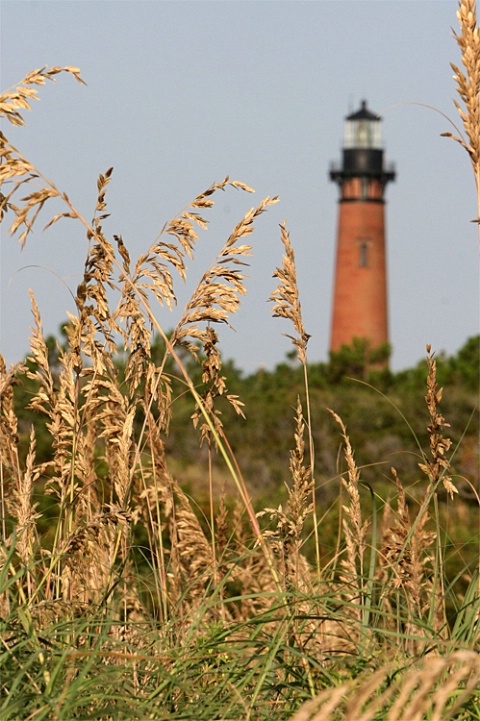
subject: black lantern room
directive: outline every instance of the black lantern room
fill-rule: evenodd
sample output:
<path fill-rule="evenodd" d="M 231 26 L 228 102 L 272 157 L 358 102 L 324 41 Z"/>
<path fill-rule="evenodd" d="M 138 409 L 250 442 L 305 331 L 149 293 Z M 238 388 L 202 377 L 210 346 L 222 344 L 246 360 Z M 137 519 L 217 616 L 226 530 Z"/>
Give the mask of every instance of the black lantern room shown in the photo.
<path fill-rule="evenodd" d="M 376 178 L 381 181 L 383 186 L 388 182 L 395 179 L 395 173 L 392 166 L 386 171 L 383 164 L 383 151 L 381 133 L 381 117 L 368 109 L 366 101 L 364 99 L 359 110 L 346 117 L 344 138 L 342 167 L 331 166 L 330 178 L 341 185 L 345 179 L 356 177 Z"/>

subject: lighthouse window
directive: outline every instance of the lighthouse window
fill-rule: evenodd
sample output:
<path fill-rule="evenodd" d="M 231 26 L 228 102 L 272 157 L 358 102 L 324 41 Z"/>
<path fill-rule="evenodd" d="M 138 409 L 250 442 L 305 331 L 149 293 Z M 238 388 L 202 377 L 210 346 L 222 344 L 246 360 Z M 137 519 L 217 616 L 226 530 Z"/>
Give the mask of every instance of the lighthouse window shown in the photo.
<path fill-rule="evenodd" d="M 361 120 L 357 121 L 356 134 L 356 144 L 358 148 L 372 147 L 372 123 L 367 120 Z"/>
<path fill-rule="evenodd" d="M 360 267 L 368 267 L 368 246 L 367 241 L 361 241 L 359 247 L 360 251 L 359 264 Z"/>

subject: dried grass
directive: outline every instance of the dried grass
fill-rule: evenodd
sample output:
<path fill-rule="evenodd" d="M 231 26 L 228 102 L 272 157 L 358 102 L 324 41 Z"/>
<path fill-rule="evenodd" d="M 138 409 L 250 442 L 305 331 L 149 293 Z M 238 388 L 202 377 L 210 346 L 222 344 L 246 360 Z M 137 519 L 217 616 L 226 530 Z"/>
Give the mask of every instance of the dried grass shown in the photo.
<path fill-rule="evenodd" d="M 419 467 L 429 480 L 425 494 L 415 508 L 393 468 L 397 510 L 386 504 L 381 542 L 377 540 L 375 522 L 366 517 L 360 494 L 361 475 L 343 420 L 331 410 L 343 438 L 346 468 L 341 480 L 346 496 L 341 530 L 344 546 L 331 571 L 321 563 L 307 366 L 308 335 L 303 325 L 294 254 L 285 222 L 281 226 L 284 261 L 274 274 L 278 284 L 271 294 L 274 316 L 288 319 L 295 331 L 290 337 L 305 374 L 305 404 L 298 400 L 286 504 L 257 514 L 223 427 L 219 401 L 224 398 L 241 417 L 245 411 L 241 399 L 229 392 L 214 324 L 230 325 L 245 292 L 245 267 L 253 246 L 245 242 L 260 215 L 279 199 L 268 197 L 241 218 L 200 281 L 170 338 L 158 320 L 158 313 L 176 306 L 175 281 L 186 277 L 186 259 L 194 256 L 199 230 L 207 230 L 215 193 L 229 189 L 253 192 L 249 185 L 227 178 L 211 186 L 164 226 L 147 251 L 134 262 L 121 236 L 107 239 L 101 225 L 107 214 L 106 195 L 113 169 L 99 175 L 94 216 L 88 223 L 64 194 L 1 136 L 0 183 L 8 183 L 8 193 L 0 197 L 2 215 L 13 214 L 10 230 L 23 246 L 49 198 L 62 200 L 66 210 L 53 216 L 47 225 L 74 218 L 86 228 L 87 248 L 83 277 L 75 293 L 76 313 L 69 315 L 65 342 L 53 365 L 35 298 L 32 293 L 33 324 L 29 362 L 8 369 L 0 356 L 0 511 L 2 518 L 0 608 L 15 632 L 4 640 L 5 658 L 17 660 L 14 637 L 23 628 L 41 670 L 29 680 L 37 695 L 53 687 L 46 652 L 38 638 L 49 633 L 67 661 L 66 679 L 76 678 L 75 654 L 98 653 L 99 669 L 131 660 L 136 698 L 153 703 L 160 691 L 154 688 L 159 658 L 172 679 L 179 668 L 196 686 L 195 704 L 213 681 L 232 694 L 229 708 L 241 708 L 245 718 L 254 718 L 256 701 L 264 694 L 270 713 L 285 717 L 299 688 L 313 698 L 294 715 L 292 721 L 385 719 L 398 720 L 462 718 L 461 705 L 472 697 L 480 680 L 478 654 L 455 648 L 457 639 L 446 618 L 443 561 L 439 540 L 437 490 L 442 483 L 453 501 L 457 490 L 450 471 L 448 425 L 438 408 L 443 394 L 437 383 L 435 359 L 428 348 L 427 395 L 429 450 Z M 169 470 L 164 447 L 174 406 L 171 377 L 165 370 L 170 359 L 192 400 L 192 419 L 208 451 L 210 506 L 207 520 Z M 480 52 L 474 2 L 460 2 L 461 46 L 466 75 L 454 68 L 465 112 L 458 106 L 470 144 L 464 143 L 478 174 L 478 93 Z M 36 457 L 37 431 L 32 427 L 25 460 L 20 459 L 18 425 L 14 408 L 15 386 L 23 376 L 36 386 L 29 408 L 45 420 L 51 444 L 50 460 L 41 464 Z M 14 89 L 0 95 L 0 113 L 15 125 L 23 124 L 23 112 L 37 96 L 36 88 L 64 71 L 83 83 L 77 67 L 34 70 Z M 231 511 L 223 494 L 216 498 L 211 470 L 215 455 L 224 461 L 238 496 Z M 472 584 L 458 618 L 472 627 L 461 643 L 473 649 L 477 640 L 478 595 Z M 56 509 L 49 534 L 39 532 L 40 513 L 33 493 L 40 483 Z M 196 388 L 178 352 L 182 348 L 201 369 L 201 386 Z M 178 714 L 184 695 L 181 685 L 168 692 L 168 714 Z M 309 521 L 314 529 L 316 566 L 306 559 L 304 545 Z M 139 531 L 149 572 L 136 571 Z M 152 351 L 154 329 L 166 345 L 160 360 Z M 83 630 L 61 631 L 61 627 L 82 618 Z M 116 358 L 121 351 L 127 363 L 121 375 Z M 351 667 L 358 657 L 372 672 Z M 142 682 L 150 688 L 143 699 Z"/>
<path fill-rule="evenodd" d="M 295 260 L 295 255 L 286 226 L 286 221 L 280 225 L 281 233 L 281 239 L 285 251 L 281 268 L 277 267 L 272 277 L 278 278 L 278 284 L 270 296 L 269 301 L 273 303 L 272 313 L 274 317 L 285 318 L 291 322 L 296 333 L 295 337 L 286 333 L 296 350 L 298 358 L 303 367 L 304 373 L 306 417 L 308 432 L 308 441 L 311 478 L 312 512 L 314 527 L 317 576 L 320 580 L 321 572 L 320 546 L 318 528 L 315 471 L 315 453 L 312 426 L 307 361 L 307 347 L 310 336 L 305 329 L 302 315 Z"/>
<path fill-rule="evenodd" d="M 451 63 L 456 84 L 456 89 L 461 102 L 453 100 L 462 121 L 466 136 L 466 140 L 457 129 L 458 136 L 448 132 L 441 134 L 453 139 L 465 149 L 469 156 L 474 174 L 477 194 L 477 217 L 474 222 L 479 223 L 479 242 L 480 240 L 480 37 L 475 0 L 460 0 L 457 16 L 460 27 L 460 33 L 453 33 L 461 52 L 461 60 L 465 73 L 456 64 Z"/>
<path fill-rule="evenodd" d="M 405 632 L 403 643 L 404 651 L 410 654 L 421 653 L 432 643 L 431 634 L 426 633 L 428 615 L 434 591 L 433 578 L 435 562 L 432 546 L 437 535 L 426 527 L 430 517 L 425 508 L 421 506 L 412 524 L 409 512 L 405 491 L 394 468 L 392 473 L 397 489 L 397 509 L 394 515 L 390 505 L 386 504 L 384 512 L 382 543 L 377 577 L 381 584 L 382 592 L 381 601 L 390 619 L 395 619 L 399 597 L 397 592 L 401 589 L 401 597 L 407 605 Z"/>
<path fill-rule="evenodd" d="M 267 508 L 260 512 L 257 516 L 269 515 L 275 524 L 275 529 L 265 531 L 264 535 L 271 543 L 279 568 L 279 572 L 285 589 L 292 584 L 294 588 L 304 591 L 312 589 L 308 580 L 310 573 L 309 565 L 306 559 L 302 554 L 302 547 L 305 541 L 303 534 L 305 522 L 312 510 L 312 504 L 310 500 L 312 493 L 312 481 L 310 469 L 304 466 L 304 437 L 305 425 L 300 401 L 298 398 L 296 413 L 295 449 L 290 452 L 290 461 L 291 485 L 285 484 L 288 496 L 285 511 L 281 505 L 276 509 Z"/>
<path fill-rule="evenodd" d="M 340 426 L 344 443 L 344 450 L 347 467 L 347 477 L 342 477 L 342 482 L 347 492 L 349 504 L 343 506 L 344 517 L 342 521 L 346 547 L 346 557 L 341 560 L 342 571 L 340 577 L 345 584 L 344 597 L 353 604 L 358 604 L 357 617 L 359 621 L 362 617 L 361 606 L 364 602 L 365 564 L 365 553 L 367 545 L 367 533 L 369 526 L 369 521 L 363 521 L 359 490 L 360 473 L 354 458 L 354 453 L 343 421 L 336 413 L 330 410 L 333 417 Z"/>
<path fill-rule="evenodd" d="M 427 718 L 433 721 L 446 721 L 453 718 L 466 719 L 470 717 L 461 713 L 462 706 L 471 696 L 480 683 L 480 655 L 467 651 L 456 651 L 444 657 L 426 656 L 400 672 L 390 663 L 372 673 L 368 672 L 336 688 L 324 690 L 314 699 L 304 704 L 291 719 L 292 721 L 369 721 L 379 718 L 389 721 L 422 721 Z"/>

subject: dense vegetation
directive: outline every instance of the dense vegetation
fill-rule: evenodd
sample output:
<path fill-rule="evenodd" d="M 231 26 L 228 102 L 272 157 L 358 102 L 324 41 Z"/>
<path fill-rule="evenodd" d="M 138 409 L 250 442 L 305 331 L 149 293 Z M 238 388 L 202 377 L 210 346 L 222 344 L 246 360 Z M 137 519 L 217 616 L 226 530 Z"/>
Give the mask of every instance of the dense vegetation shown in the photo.
<path fill-rule="evenodd" d="M 395 468 L 412 497 L 418 499 L 426 488 L 418 467 L 422 452 L 428 448 L 428 412 L 423 396 L 429 368 L 426 359 L 413 368 L 394 374 L 385 368 L 379 371 L 365 368 L 363 343 L 359 341 L 333 355 L 329 363 L 308 364 L 308 373 L 316 473 L 316 496 L 320 511 L 327 514 L 320 527 L 321 556 L 330 558 L 336 551 L 342 466 L 338 428 L 328 409 L 334 409 L 347 424 L 366 498 L 374 490 L 380 510 L 396 488 L 390 467 Z M 294 353 L 271 371 L 263 369 L 246 376 L 230 361 L 222 364 L 231 390 L 242 400 L 244 416 L 240 418 L 228 402 L 217 402 L 222 421 L 229 430 L 229 443 L 246 479 L 255 508 L 271 507 L 287 500 L 289 478 L 288 464 L 297 399 L 304 397 L 304 370 Z M 447 508 L 448 494 L 439 488 L 441 519 L 454 529 L 456 552 L 446 559 L 447 572 L 452 578 L 478 561 L 478 517 L 471 511 L 480 488 L 479 434 L 480 340 L 479 336 L 470 338 L 454 356 L 436 356 L 437 381 L 445 390 L 442 404 L 454 450 L 451 467 L 459 494 L 456 506 Z M 171 378 L 172 395 L 171 422 L 164 442 L 167 463 L 184 490 L 193 497 L 200 511 L 200 521 L 208 517 L 210 488 L 205 479 L 207 452 L 192 421 L 195 406 L 171 358 L 164 368 Z M 27 456 L 31 423 L 36 424 L 37 460 L 47 462 L 52 456 L 52 440 L 43 416 L 30 410 L 29 401 L 38 391 L 38 381 L 25 378 L 15 391 L 16 414 L 19 421 L 19 450 L 23 458 Z M 221 459 L 217 456 L 212 459 L 212 471 L 217 498 L 227 486 L 227 506 L 235 492 Z M 60 340 L 50 337 L 46 339 L 51 368 L 60 370 L 59 350 L 67 351 L 63 329 Z M 186 370 L 200 391 L 202 386 L 201 365 L 186 356 L 184 360 Z M 152 358 L 158 366 L 166 352 L 165 343 L 157 336 L 151 347 Z M 38 483 L 32 497 L 42 510 L 49 506 L 43 493 L 44 483 Z M 120 347 L 115 361 L 121 389 L 125 373 L 125 361 Z M 312 538 L 303 545 L 305 554 L 314 561 Z M 145 420 L 140 413 L 135 421 L 139 430 Z M 30 373 L 36 369 L 35 363 L 29 363 Z"/>
<path fill-rule="evenodd" d="M 359 343 L 334 354 L 329 363 L 308 364 L 313 434 L 315 444 L 320 498 L 329 499 L 328 483 L 337 477 L 338 433 L 327 409 L 334 408 L 345 420 L 355 443 L 356 455 L 364 480 L 379 482 L 393 463 L 402 471 L 405 482 L 414 483 L 418 475 L 416 459 L 400 458 L 404 449 L 417 439 L 423 448 L 427 444 L 426 409 L 422 393 L 428 373 L 427 360 L 422 360 L 416 367 L 396 373 L 365 369 Z M 231 361 L 221 362 L 230 388 L 244 403 L 244 418 L 240 418 L 227 402 L 221 405 L 222 420 L 229 429 L 229 441 L 247 476 L 257 481 L 251 491 L 258 495 L 278 494 L 278 490 L 288 478 L 286 466 L 291 443 L 292 419 L 298 396 L 304 396 L 304 371 L 294 352 L 272 370 L 260 369 L 247 376 Z M 455 458 L 455 471 L 458 476 L 466 476 L 478 487 L 478 392 L 480 381 L 480 336 L 469 338 L 456 355 L 435 354 L 438 384 L 446 389 L 442 407 L 452 428 L 451 435 L 455 446 L 462 441 Z M 195 404 L 185 390 L 171 357 L 165 368 L 172 380 L 172 419 L 165 443 L 167 454 L 184 469 L 202 465 L 204 453 L 191 420 Z M 31 421 L 37 424 L 37 457 L 46 460 L 50 452 L 50 437 L 41 416 L 33 414 L 27 405 L 39 386 L 35 381 L 24 379 L 15 392 L 16 408 L 25 455 Z M 51 336 L 46 339 L 51 367 L 59 369 L 58 348 L 65 350 L 65 331 L 61 329 L 60 340 Z M 183 363 L 197 388 L 201 388 L 201 366 L 187 357 Z M 165 355 L 165 343 L 157 336 L 151 347 L 152 359 L 158 364 Z M 125 376 L 125 362 L 120 347 L 115 362 L 120 379 Z M 372 469 L 367 464 L 382 464 Z"/>
<path fill-rule="evenodd" d="M 346 720 L 480 719 L 478 476 L 478 338 L 471 338 L 453 358 L 437 357 L 428 346 L 424 363 L 396 375 L 380 369 L 362 339 L 334 355 L 328 364 L 309 365 L 292 247 L 285 223 L 280 226 L 284 255 L 271 298 L 273 315 L 291 321 L 293 354 L 273 371 L 261 370 L 247 378 L 221 356 L 214 324 L 228 321 L 245 291 L 243 265 L 252 248 L 246 242 L 259 216 L 278 200 L 267 197 L 240 220 L 201 279 L 178 324 L 168 335 L 157 321 L 157 307 L 175 305 L 174 278 L 185 276 L 185 257 L 194 255 L 198 228 L 206 229 L 217 190 L 253 190 L 229 178 L 208 188 L 166 225 L 152 246 L 134 262 L 121 237 L 107 238 L 102 229 L 111 170 L 99 176 L 94 220 L 86 222 L 69 199 L 1 135 L 1 212 L 13 220 L 9 230 L 25 243 L 42 207 L 53 197 L 65 206 L 47 225 L 70 218 L 84 226 L 88 245 L 83 277 L 75 293 L 76 313 L 70 315 L 60 342 L 44 337 L 40 311 L 32 294 L 33 328 L 29 358 L 8 369 L 0 355 L 0 717 L 2 721 L 92 719 L 181 719 L 193 721 Z M 460 2 L 458 41 L 467 75 L 454 66 L 467 142 L 455 137 L 469 153 L 478 183 L 480 179 L 480 42 L 473 0 Z M 77 67 L 34 70 L 13 90 L 0 95 L 0 114 L 19 125 L 39 86 L 64 71 L 82 82 Z"/>

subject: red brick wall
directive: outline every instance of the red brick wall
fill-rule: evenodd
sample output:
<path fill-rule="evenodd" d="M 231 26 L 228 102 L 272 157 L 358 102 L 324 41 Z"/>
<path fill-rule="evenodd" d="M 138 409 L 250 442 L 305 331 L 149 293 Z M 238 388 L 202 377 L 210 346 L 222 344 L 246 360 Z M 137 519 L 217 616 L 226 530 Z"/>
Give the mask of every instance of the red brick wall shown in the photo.
<path fill-rule="evenodd" d="M 339 216 L 336 265 L 330 350 L 338 350 L 342 344 L 350 344 L 354 337 L 370 338 L 374 347 L 388 341 L 388 326 L 384 203 L 367 199 L 381 197 L 376 181 L 371 181 L 366 200 L 350 201 L 340 201 L 339 206 Z M 360 178 L 355 178 L 344 183 L 342 189 L 342 198 L 358 196 Z"/>

